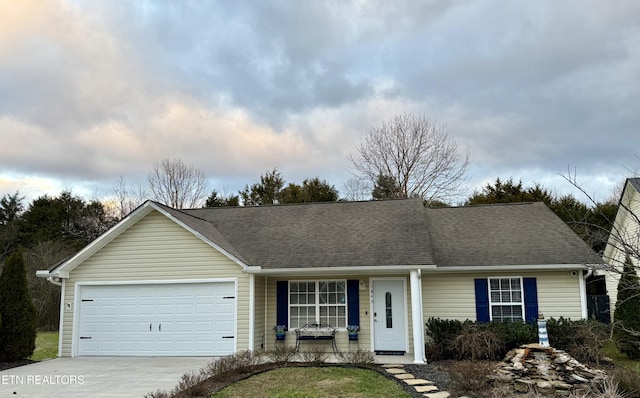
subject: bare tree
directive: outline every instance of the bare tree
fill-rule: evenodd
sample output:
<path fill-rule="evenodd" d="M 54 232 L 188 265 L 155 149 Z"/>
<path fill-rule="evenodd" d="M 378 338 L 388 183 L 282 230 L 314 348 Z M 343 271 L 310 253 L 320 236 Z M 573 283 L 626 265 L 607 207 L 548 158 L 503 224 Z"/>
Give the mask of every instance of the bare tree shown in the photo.
<path fill-rule="evenodd" d="M 358 148 L 358 156 L 349 155 L 349 159 L 356 171 L 374 184 L 381 175 L 393 177 L 400 187 L 400 197 L 420 197 L 427 201 L 446 201 L 464 193 L 465 174 L 469 164 L 469 151 L 460 152 L 457 145 L 444 125 L 436 125 L 423 115 L 403 114 L 395 117 L 391 120 L 371 129 L 368 135 L 364 136 Z"/>
<path fill-rule="evenodd" d="M 156 164 L 151 172 L 147 177 L 148 187 L 154 200 L 156 200 L 168 206 L 179 209 L 201 207 L 208 193 L 207 184 L 207 180 L 203 171 L 192 166 L 186 165 L 180 158 L 163 159 L 159 164 Z"/>
<path fill-rule="evenodd" d="M 608 221 L 608 240 L 602 256 L 606 263 L 603 269 L 606 273 L 607 284 L 616 288 L 617 292 L 613 314 L 613 335 L 619 350 L 632 359 L 640 359 L 640 282 L 637 277 L 640 270 L 640 198 L 637 187 L 638 177 L 627 179 L 621 194 L 616 215 L 609 216 L 600 212 Z M 575 173 L 569 172 L 564 178 L 586 196 L 591 203 L 597 208 L 599 204 L 579 183 Z M 609 288 L 610 294 L 613 289 Z"/>
<path fill-rule="evenodd" d="M 360 201 L 367 200 L 371 198 L 372 187 L 367 181 L 362 178 L 352 177 L 345 182 L 342 187 L 342 191 L 344 194 L 344 200 L 349 201 Z"/>
<path fill-rule="evenodd" d="M 112 188 L 113 198 L 112 204 L 106 204 L 106 206 L 111 212 L 110 216 L 119 221 L 145 201 L 148 196 L 143 186 L 139 185 L 132 187 L 128 186 L 126 179 L 121 175 Z"/>

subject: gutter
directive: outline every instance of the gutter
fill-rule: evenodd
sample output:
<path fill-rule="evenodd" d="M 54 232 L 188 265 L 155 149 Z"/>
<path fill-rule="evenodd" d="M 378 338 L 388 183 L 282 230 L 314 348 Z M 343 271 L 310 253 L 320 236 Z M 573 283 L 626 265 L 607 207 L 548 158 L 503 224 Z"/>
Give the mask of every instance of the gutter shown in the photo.
<path fill-rule="evenodd" d="M 451 273 L 488 272 L 519 271 L 517 272 L 530 271 L 577 270 L 590 270 L 599 264 L 558 264 L 524 265 L 482 266 L 438 266 L 434 264 L 425 264 L 421 265 L 398 265 L 378 266 L 318 267 L 266 268 L 259 266 L 251 266 L 246 268 L 244 272 L 252 274 L 271 275 L 299 275 L 323 273 L 327 273 L 332 275 L 362 273 L 390 274 L 420 270 L 421 273 L 438 273 L 442 272 Z"/>

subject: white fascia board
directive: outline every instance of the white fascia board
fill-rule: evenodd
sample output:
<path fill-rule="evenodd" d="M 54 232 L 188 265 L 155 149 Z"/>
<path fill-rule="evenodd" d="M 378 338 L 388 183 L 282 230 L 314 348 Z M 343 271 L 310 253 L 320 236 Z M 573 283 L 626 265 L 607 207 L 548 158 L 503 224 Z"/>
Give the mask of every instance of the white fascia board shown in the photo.
<path fill-rule="evenodd" d="M 323 267 L 289 268 L 266 269 L 262 269 L 258 267 L 251 267 L 245 271 L 248 273 L 253 273 L 265 275 L 293 275 L 316 274 L 347 275 L 351 275 L 359 273 L 364 273 L 368 275 L 375 274 L 395 274 L 399 272 L 406 272 L 419 269 L 425 271 L 435 269 L 435 265 L 430 264 L 428 265 L 403 265 L 373 266 Z"/>
<path fill-rule="evenodd" d="M 423 272 L 480 272 L 513 271 L 532 271 L 555 270 L 581 270 L 592 269 L 600 264 L 543 264 L 541 265 L 516 265 L 494 266 L 453 266 L 447 267 L 443 266 L 427 270 L 423 270 Z"/>
<path fill-rule="evenodd" d="M 151 201 L 147 201 L 107 231 L 101 235 L 69 259 L 52 271 L 45 270 L 37 271 L 36 276 L 43 276 L 46 271 L 47 275 L 61 278 L 68 278 L 71 271 L 80 264 L 125 231 L 139 220 L 156 208 Z"/>
<path fill-rule="evenodd" d="M 170 213 L 163 209 L 154 205 L 155 209 L 197 237 L 207 244 L 215 249 L 239 265 L 246 271 L 247 266 L 248 265 L 218 245 L 214 242 L 207 238 L 199 232 L 190 227 L 178 219 L 172 216 Z"/>
<path fill-rule="evenodd" d="M 339 267 L 317 267 L 295 268 L 262 269 L 259 267 L 248 267 L 244 272 L 266 275 L 293 275 L 316 274 L 320 273 L 325 274 L 337 275 L 365 273 L 369 275 L 374 274 L 392 274 L 400 272 L 408 272 L 414 270 L 420 270 L 424 273 L 452 273 L 473 272 L 532 271 L 555 270 L 582 270 L 593 269 L 603 265 L 601 264 L 544 264 L 542 265 L 517 265 L 495 266 L 455 266 L 447 267 L 432 265 L 405 265 L 383 266 L 361 266 Z"/>

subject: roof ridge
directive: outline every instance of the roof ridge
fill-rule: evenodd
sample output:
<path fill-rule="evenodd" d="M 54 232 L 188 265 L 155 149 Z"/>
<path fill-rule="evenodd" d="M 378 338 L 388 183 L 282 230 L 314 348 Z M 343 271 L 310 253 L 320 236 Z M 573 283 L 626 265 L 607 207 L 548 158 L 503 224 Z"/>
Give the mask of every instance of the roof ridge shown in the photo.
<path fill-rule="evenodd" d="M 477 204 L 467 205 L 454 206 L 434 207 L 426 207 L 432 210 L 445 209 L 472 208 L 489 207 L 510 206 L 529 205 L 542 204 L 546 203 L 539 201 L 527 201 L 525 202 L 520 202 L 498 203 Z"/>

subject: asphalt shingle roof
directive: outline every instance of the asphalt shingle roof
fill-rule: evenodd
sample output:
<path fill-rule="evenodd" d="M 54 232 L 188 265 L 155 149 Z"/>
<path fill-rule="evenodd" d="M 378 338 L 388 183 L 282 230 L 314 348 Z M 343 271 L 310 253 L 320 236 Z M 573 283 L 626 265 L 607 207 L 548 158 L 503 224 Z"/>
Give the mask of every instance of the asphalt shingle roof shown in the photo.
<path fill-rule="evenodd" d="M 428 209 L 429 229 L 432 235 L 433 252 L 439 267 L 525 265 L 602 263 L 602 259 L 558 217 L 544 203 L 515 203 L 508 204 Z"/>
<path fill-rule="evenodd" d="M 628 180 L 629 182 L 634 188 L 637 192 L 640 192 L 640 178 L 629 178 Z"/>
<path fill-rule="evenodd" d="M 542 203 L 527 203 L 441 208 L 424 208 L 420 199 L 361 202 L 334 202 L 307 204 L 251 207 L 235 207 L 176 210 L 163 206 L 173 216 L 246 264 L 271 269 L 326 267 L 436 265 L 440 268 L 468 266 L 496 266 L 603 263 L 601 259 L 561 220 Z"/>
<path fill-rule="evenodd" d="M 248 264 L 269 268 L 420 265 L 432 265 L 431 245 L 421 200 L 397 200 L 390 201 L 317 203 L 313 204 L 184 210 L 188 214 L 210 222 L 226 239 L 232 246 L 248 260 Z"/>

